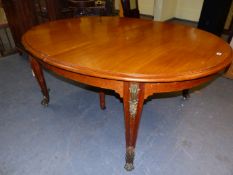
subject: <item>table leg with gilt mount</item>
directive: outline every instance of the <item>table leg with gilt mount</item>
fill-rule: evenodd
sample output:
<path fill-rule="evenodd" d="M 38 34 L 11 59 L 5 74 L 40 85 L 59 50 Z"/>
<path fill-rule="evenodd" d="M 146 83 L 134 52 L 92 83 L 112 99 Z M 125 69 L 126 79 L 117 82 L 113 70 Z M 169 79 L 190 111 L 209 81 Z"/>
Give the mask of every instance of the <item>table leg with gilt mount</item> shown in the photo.
<path fill-rule="evenodd" d="M 114 90 L 119 93 L 121 97 L 123 97 L 124 110 L 125 122 L 125 133 L 126 145 L 126 149 L 125 162 L 126 160 L 125 168 L 128 172 L 134 169 L 133 161 L 134 161 L 136 141 L 137 139 L 137 135 L 143 106 L 144 98 L 144 83 L 128 82 L 126 82 L 120 83 L 120 87 L 117 81 L 117 86 L 114 84 L 112 89 L 116 89 Z M 31 66 L 42 92 L 43 96 L 42 105 L 47 106 L 49 102 L 49 94 L 43 72 L 42 67 L 43 64 L 45 67 L 45 63 L 41 63 L 31 56 L 30 55 L 30 60 Z M 105 95 L 102 89 L 99 93 L 100 97 L 100 106 L 103 110 L 105 107 Z M 59 74 L 59 72 L 55 71 L 56 72 Z M 80 79 L 80 77 L 77 78 Z"/>
<path fill-rule="evenodd" d="M 135 82 L 111 80 L 109 79 L 105 79 L 83 75 L 61 69 L 45 63 L 37 61 L 38 60 L 30 56 L 30 61 L 32 69 L 39 84 L 44 97 L 42 101 L 42 105 L 47 106 L 49 102 L 49 95 L 45 80 L 42 69 L 42 67 L 52 71 L 57 74 L 75 81 L 104 89 L 109 89 L 113 90 L 120 95 L 123 100 L 124 109 L 125 127 L 126 153 L 125 156 L 125 168 L 128 172 L 134 169 L 134 164 L 135 150 L 137 138 L 141 115 L 143 107 L 144 100 L 155 93 L 178 91 L 196 86 L 213 78 L 212 76 L 186 81 L 177 82 L 159 83 Z M 100 105 L 103 110 L 105 106 L 104 92 L 102 89 L 99 94 L 100 96 Z"/>
<path fill-rule="evenodd" d="M 30 58 L 31 65 L 42 91 L 44 97 L 42 104 L 48 105 L 49 99 L 49 94 L 46 85 L 41 66 L 63 77 L 88 85 L 103 89 L 108 89 L 113 90 L 123 98 L 125 119 L 126 155 L 126 159 L 125 170 L 131 170 L 134 168 L 133 163 L 134 159 L 136 142 L 142 109 L 143 101 L 155 93 L 161 93 L 183 91 L 183 95 L 185 99 L 188 97 L 188 89 L 209 81 L 232 62 L 232 49 L 228 44 L 216 37 L 200 30 L 188 27 L 146 20 L 112 17 L 86 17 L 77 19 L 69 19 L 46 23 L 33 28 L 23 35 L 22 42 L 25 48 L 30 54 L 35 56 L 35 58 Z M 100 105 L 103 110 L 105 107 L 104 92 L 100 92 Z M 184 42 L 187 49 L 183 50 Z M 103 32 L 103 28 L 109 29 Z M 100 47 L 104 49 L 100 53 Z M 116 52 L 121 48 L 121 52 Z M 145 31 L 145 26 L 148 27 Z M 119 37 L 116 37 L 116 32 Z"/>
<path fill-rule="evenodd" d="M 57 74 L 75 81 L 104 89 L 109 89 L 113 90 L 120 95 L 123 100 L 124 109 L 125 127 L 126 153 L 125 156 L 125 168 L 128 172 L 134 169 L 134 164 L 135 150 L 137 138 L 141 115 L 143 107 L 144 100 L 155 93 L 178 91 L 196 86 L 213 78 L 213 76 L 208 76 L 203 78 L 186 81 L 175 82 L 161 83 L 134 82 L 105 79 L 83 75 L 61 69 L 38 60 L 30 56 L 30 61 L 32 69 L 39 84 L 44 97 L 42 101 L 42 105 L 47 106 L 49 102 L 49 93 L 46 84 L 42 69 L 42 67 L 52 71 Z M 99 94 L 100 94 L 100 105 L 103 110 L 105 106 L 104 92 L 102 89 Z"/>
<path fill-rule="evenodd" d="M 125 168 L 128 172 L 134 169 L 133 161 L 134 161 L 136 143 L 138 130 L 140 122 L 141 114 L 143 108 L 144 96 L 144 84 L 142 83 L 128 82 L 124 82 L 123 95 L 124 112 L 125 120 L 125 129 L 126 149 L 126 154 L 125 159 L 126 161 Z"/>

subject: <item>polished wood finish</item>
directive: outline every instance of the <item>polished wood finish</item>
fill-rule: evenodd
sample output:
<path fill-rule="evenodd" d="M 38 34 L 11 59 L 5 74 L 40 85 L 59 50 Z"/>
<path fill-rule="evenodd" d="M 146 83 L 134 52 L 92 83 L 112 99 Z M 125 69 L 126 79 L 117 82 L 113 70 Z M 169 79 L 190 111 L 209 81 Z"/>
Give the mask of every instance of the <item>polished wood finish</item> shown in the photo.
<path fill-rule="evenodd" d="M 59 19 L 72 17 L 72 10 L 71 10 L 67 0 L 2 0 L 2 4 L 4 9 L 13 38 L 16 46 L 19 51 L 22 52 L 24 51 L 24 47 L 22 46 L 21 39 L 23 34 L 33 26 L 37 25 L 40 23 L 51 21 Z M 98 15 L 113 15 L 114 13 L 114 0 L 106 0 L 104 10 L 103 14 L 101 8 L 95 8 L 97 9 L 95 13 Z M 39 11 L 42 9 L 38 9 L 38 5 L 40 6 L 40 1 L 44 1 L 44 5 L 42 8 L 46 11 Z"/>
<path fill-rule="evenodd" d="M 84 18 L 56 21 L 38 26 L 27 32 L 23 39 L 24 45 L 30 53 L 47 63 L 64 69 L 70 71 L 96 77 L 111 79 L 128 81 L 151 82 L 162 82 L 181 81 L 199 78 L 212 74 L 226 67 L 231 62 L 231 48 L 227 43 L 215 36 L 200 30 L 180 25 L 171 24 L 127 18 L 109 17 L 82 17 Z"/>
<path fill-rule="evenodd" d="M 30 59 L 31 67 L 36 78 L 41 89 L 43 95 L 43 99 L 41 103 L 42 105 L 47 106 L 49 102 L 49 95 L 46 83 L 44 77 L 43 72 L 41 66 L 41 64 L 32 57 L 30 57 Z"/>
<path fill-rule="evenodd" d="M 105 95 L 104 91 L 101 90 L 99 93 L 100 101 L 100 108 L 104 110 L 105 108 L 106 110 L 105 101 Z"/>
<path fill-rule="evenodd" d="M 144 101 L 147 97 L 156 93 L 178 91 L 189 89 L 211 80 L 216 74 L 230 64 L 232 59 L 232 50 L 228 44 L 216 36 L 200 30 L 181 25 L 157 22 L 130 18 L 108 17 L 85 17 L 83 18 L 55 21 L 35 27 L 28 31 L 23 37 L 23 43 L 28 52 L 33 58 L 32 65 L 37 68 L 41 66 L 67 78 L 96 87 L 114 90 L 123 98 L 125 119 L 126 155 L 126 163 L 125 168 L 130 171 L 134 168 L 133 163 L 138 130 Z M 39 82 L 45 82 L 41 71 L 34 71 Z M 104 106 L 104 95 L 102 91 L 100 95 L 102 103 L 100 107 Z M 42 91 L 48 88 L 41 86 Z"/>
<path fill-rule="evenodd" d="M 52 71 L 57 74 L 66 78 L 71 79 L 78 82 L 92 86 L 98 87 L 104 89 L 111 89 L 113 90 L 121 96 L 119 97 L 123 97 L 123 82 L 121 81 L 106 79 L 104 79 L 96 77 L 88 76 L 81 74 L 76 73 L 71 71 L 67 71 L 64 69 L 59 68 L 55 66 L 53 66 L 42 61 L 37 59 L 34 59 L 41 65 L 45 68 Z"/>
<path fill-rule="evenodd" d="M 144 95 L 144 88 L 145 84 L 143 83 L 136 83 L 136 84 L 138 87 L 138 93 L 136 99 L 136 104 L 135 108 L 136 112 L 135 116 L 132 116 L 132 112 L 130 112 L 131 108 L 130 103 L 132 102 L 131 95 L 132 91 L 131 93 L 130 86 L 131 86 L 135 84 L 134 82 L 124 82 L 124 93 L 123 100 L 124 108 L 125 124 L 125 128 L 126 148 L 126 162 L 125 169 L 129 171 L 133 170 L 134 168 L 133 164 L 134 156 L 135 149 L 138 131 L 140 121 L 141 117 L 142 107 L 143 109 Z"/>

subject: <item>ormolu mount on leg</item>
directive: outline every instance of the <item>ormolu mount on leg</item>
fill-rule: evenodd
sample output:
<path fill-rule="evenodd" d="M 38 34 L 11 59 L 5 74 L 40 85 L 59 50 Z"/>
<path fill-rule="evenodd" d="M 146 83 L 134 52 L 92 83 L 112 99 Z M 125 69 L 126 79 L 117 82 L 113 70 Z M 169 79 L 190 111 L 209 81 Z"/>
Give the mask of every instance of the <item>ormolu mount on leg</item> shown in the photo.
<path fill-rule="evenodd" d="M 123 100 L 124 104 L 125 122 L 125 127 L 126 147 L 126 152 L 125 161 L 126 159 L 125 170 L 130 171 L 134 169 L 134 165 L 133 165 L 135 154 L 135 148 L 136 144 L 137 136 L 140 120 L 142 110 L 142 106 L 144 101 L 144 85 L 143 83 L 125 82 L 124 85 L 124 93 Z"/>

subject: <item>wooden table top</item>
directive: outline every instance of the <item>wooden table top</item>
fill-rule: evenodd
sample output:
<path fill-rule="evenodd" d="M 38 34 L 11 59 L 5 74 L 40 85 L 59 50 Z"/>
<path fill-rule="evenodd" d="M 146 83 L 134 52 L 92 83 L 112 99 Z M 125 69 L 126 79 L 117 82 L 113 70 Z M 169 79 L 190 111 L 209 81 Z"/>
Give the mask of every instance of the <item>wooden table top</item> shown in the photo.
<path fill-rule="evenodd" d="M 158 22 L 147 20 L 129 18 L 109 17 L 83 17 L 81 18 L 67 19 L 43 24 L 35 27 L 30 30 L 24 35 L 22 40 L 25 47 L 29 52 L 44 62 L 63 69 L 81 74 L 103 78 L 127 81 L 148 82 L 168 82 L 194 79 L 210 75 L 219 71 L 228 65 L 232 59 L 232 50 L 228 44 L 221 39 L 209 33 L 197 29 L 182 25 Z"/>

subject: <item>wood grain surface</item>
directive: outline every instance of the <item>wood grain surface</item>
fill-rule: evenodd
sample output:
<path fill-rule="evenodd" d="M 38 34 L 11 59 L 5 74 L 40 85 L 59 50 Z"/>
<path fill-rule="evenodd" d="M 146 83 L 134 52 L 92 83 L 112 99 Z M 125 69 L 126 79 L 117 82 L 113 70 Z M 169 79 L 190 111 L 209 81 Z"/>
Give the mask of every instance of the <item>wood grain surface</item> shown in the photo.
<path fill-rule="evenodd" d="M 195 79 L 211 75 L 226 67 L 232 61 L 232 50 L 228 44 L 221 39 L 211 34 L 201 30 L 182 25 L 173 24 L 128 18 L 110 17 L 85 17 L 79 18 L 56 21 L 44 24 L 34 27 L 25 34 L 22 39 L 23 44 L 28 51 L 36 57 L 49 64 L 70 71 L 90 76 L 111 79 L 127 81 L 148 82 L 164 82 L 181 81 Z"/>

